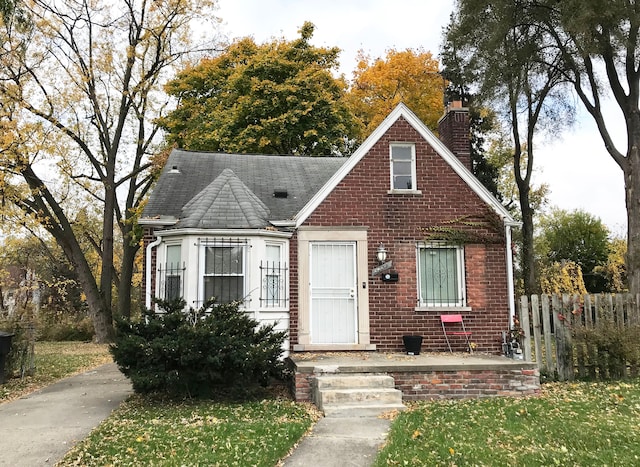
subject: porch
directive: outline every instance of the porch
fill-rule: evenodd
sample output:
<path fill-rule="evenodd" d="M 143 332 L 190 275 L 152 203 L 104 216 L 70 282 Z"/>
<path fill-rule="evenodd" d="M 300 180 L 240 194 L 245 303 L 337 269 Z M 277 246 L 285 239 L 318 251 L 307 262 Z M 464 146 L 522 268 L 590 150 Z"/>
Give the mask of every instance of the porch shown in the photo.
<path fill-rule="evenodd" d="M 316 401 L 317 381 L 319 377 L 335 375 L 385 375 L 393 377 L 395 389 L 402 392 L 402 401 L 496 397 L 504 396 L 518 397 L 538 394 L 540 387 L 539 371 L 535 362 L 527 362 L 495 355 L 458 353 L 422 353 L 418 355 L 408 355 L 401 353 L 363 352 L 334 352 L 332 353 L 295 353 L 290 355 L 288 359 L 295 376 L 294 393 L 296 401 Z"/>

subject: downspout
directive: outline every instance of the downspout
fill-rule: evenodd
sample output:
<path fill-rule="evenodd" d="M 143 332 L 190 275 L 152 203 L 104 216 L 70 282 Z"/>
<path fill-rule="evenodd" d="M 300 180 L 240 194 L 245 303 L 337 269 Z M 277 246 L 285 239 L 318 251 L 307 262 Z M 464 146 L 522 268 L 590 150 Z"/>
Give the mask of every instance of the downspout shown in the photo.
<path fill-rule="evenodd" d="M 514 288 L 513 265 L 512 238 L 511 225 L 505 223 L 506 252 L 507 266 L 508 295 L 509 307 L 509 329 L 513 328 L 515 316 L 515 295 Z"/>
<path fill-rule="evenodd" d="M 162 238 L 161 236 L 157 236 L 157 239 L 153 242 L 147 245 L 146 250 L 146 266 L 145 289 L 145 306 L 147 310 L 151 310 L 151 297 L 152 299 L 151 283 L 152 273 L 151 275 L 152 263 L 152 249 L 161 244 Z"/>

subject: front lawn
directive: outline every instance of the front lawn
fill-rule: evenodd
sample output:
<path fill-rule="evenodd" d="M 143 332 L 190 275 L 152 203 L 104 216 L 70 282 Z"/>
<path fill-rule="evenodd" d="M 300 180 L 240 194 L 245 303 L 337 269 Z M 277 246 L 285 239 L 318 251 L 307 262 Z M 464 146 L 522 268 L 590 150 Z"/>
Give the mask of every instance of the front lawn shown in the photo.
<path fill-rule="evenodd" d="M 122 405 L 86 439 L 69 452 L 58 465 L 113 466 L 139 465 L 158 466 L 190 465 L 231 466 L 274 466 L 295 444 L 310 427 L 316 418 L 316 412 L 308 405 L 278 399 L 239 403 L 219 403 L 208 401 L 171 402 L 154 400 L 140 396 L 134 396 Z"/>
<path fill-rule="evenodd" d="M 394 422 L 386 445 L 377 458 L 375 466 L 397 465 L 424 466 L 491 466 L 592 465 L 605 466 L 640 465 L 640 379 L 629 382 L 599 383 L 555 383 L 543 385 L 541 396 L 520 399 L 506 398 L 460 401 L 441 401 L 417 403 L 409 410 L 401 414 Z"/>

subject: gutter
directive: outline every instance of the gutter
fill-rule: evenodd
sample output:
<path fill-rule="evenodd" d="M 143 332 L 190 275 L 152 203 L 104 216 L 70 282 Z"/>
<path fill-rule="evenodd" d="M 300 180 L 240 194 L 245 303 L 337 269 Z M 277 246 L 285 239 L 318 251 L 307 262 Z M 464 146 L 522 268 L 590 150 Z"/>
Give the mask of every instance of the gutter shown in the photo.
<path fill-rule="evenodd" d="M 151 299 L 152 295 L 151 286 L 151 280 L 152 259 L 151 252 L 152 254 L 152 249 L 159 245 L 162 241 L 162 237 L 157 235 L 157 239 L 153 242 L 148 244 L 146 248 L 146 261 L 145 294 L 145 306 L 147 310 L 151 310 Z"/>
<path fill-rule="evenodd" d="M 514 224 L 512 223 L 505 223 L 506 254 L 507 266 L 507 272 L 509 311 L 509 329 L 513 328 L 515 320 L 515 315 L 516 311 L 515 304 L 514 277 L 512 242 L 512 233 L 511 229 Z"/>

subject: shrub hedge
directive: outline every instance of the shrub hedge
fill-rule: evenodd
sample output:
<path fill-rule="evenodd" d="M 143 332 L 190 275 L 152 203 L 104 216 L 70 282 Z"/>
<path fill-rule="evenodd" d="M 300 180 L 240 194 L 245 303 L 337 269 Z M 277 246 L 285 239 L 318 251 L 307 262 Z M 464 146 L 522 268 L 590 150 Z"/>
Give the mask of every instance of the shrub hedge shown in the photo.
<path fill-rule="evenodd" d="M 286 369 L 282 361 L 283 345 L 288 333 L 275 331 L 275 325 L 263 326 L 240 310 L 238 303 L 220 304 L 210 301 L 198 310 L 190 309 L 184 312 L 185 302 L 181 299 L 172 301 L 156 301 L 163 312 L 146 311 L 139 323 L 121 319 L 116 321 L 116 339 L 110 350 L 121 371 L 131 379 L 134 390 L 139 393 L 158 393 L 181 397 L 214 397 L 221 394 L 229 395 L 231 389 L 238 395 L 259 384 L 266 387 L 271 377 L 282 378 Z"/>

